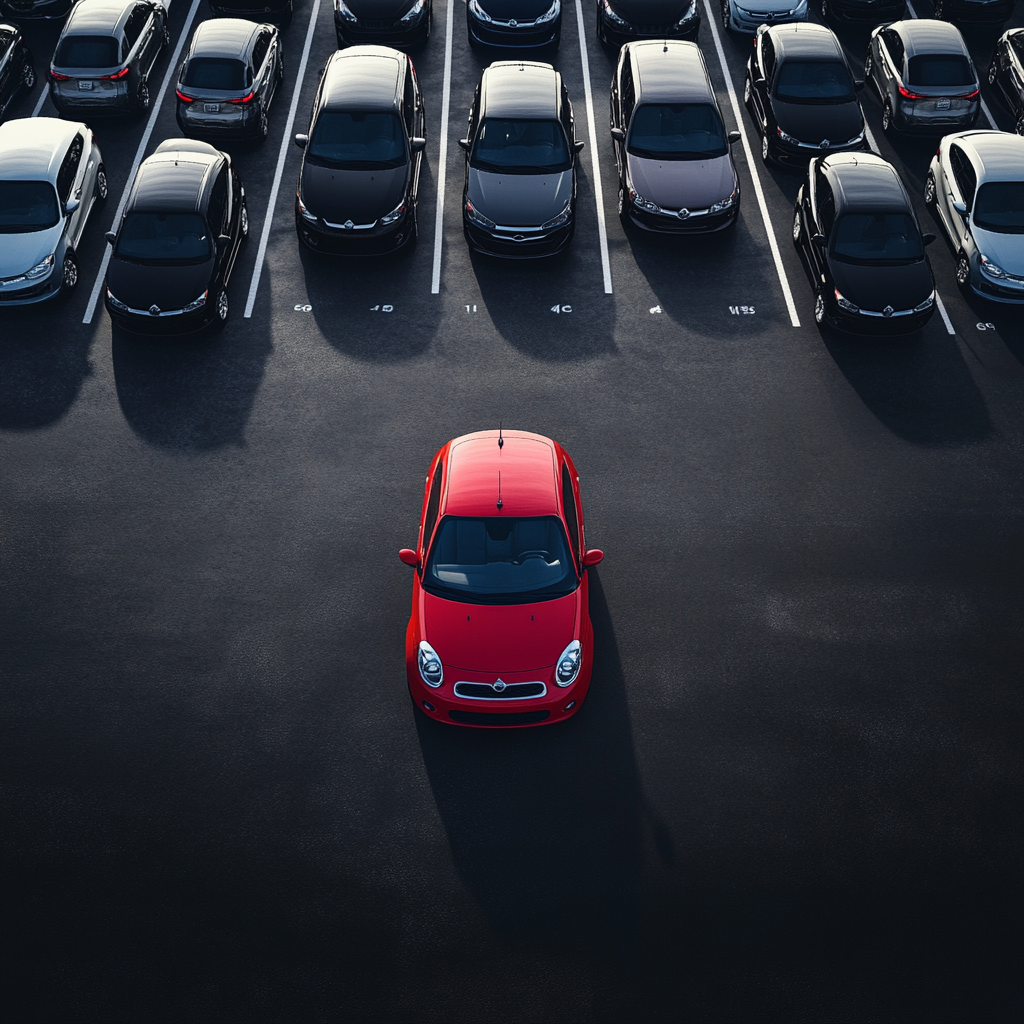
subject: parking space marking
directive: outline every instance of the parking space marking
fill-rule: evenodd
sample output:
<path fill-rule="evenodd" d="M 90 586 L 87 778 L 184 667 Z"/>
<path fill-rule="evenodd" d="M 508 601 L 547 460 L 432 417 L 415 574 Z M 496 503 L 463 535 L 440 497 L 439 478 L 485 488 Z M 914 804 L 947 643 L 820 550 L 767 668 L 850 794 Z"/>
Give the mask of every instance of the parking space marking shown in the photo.
<path fill-rule="evenodd" d="M 292 140 L 291 136 L 320 6 L 320 0 L 314 1 L 284 132 L 282 139 L 259 244 L 243 318 L 251 318 L 264 262 L 277 199 L 289 145 Z"/>
<path fill-rule="evenodd" d="M 863 121 L 865 136 L 872 150 L 877 155 L 882 155 L 873 134 L 865 118 Z"/>
<path fill-rule="evenodd" d="M 947 331 L 950 336 L 956 334 L 941 297 L 936 288 L 935 297 L 936 304 Z"/>
<path fill-rule="evenodd" d="M 156 101 L 153 105 L 146 127 L 140 142 L 110 229 L 116 231 L 123 213 L 131 187 L 151 136 L 164 99 L 169 89 L 173 76 L 178 72 L 178 61 L 185 41 L 188 37 L 200 4 L 200 0 L 193 1 L 173 54 L 170 60 Z M 90 324 L 95 311 L 100 291 L 103 285 L 112 250 L 110 244 L 105 244 L 104 252 L 82 323 Z"/>
<path fill-rule="evenodd" d="M 597 136 L 591 82 L 588 52 L 581 0 L 575 0 L 576 15 L 582 65 L 586 108 L 588 119 L 591 162 L 594 184 L 598 222 L 599 240 L 605 294 L 612 294 L 613 290 L 608 248 L 599 154 L 597 146 Z"/>
<path fill-rule="evenodd" d="M 793 327 L 801 327 L 793 297 L 769 215 L 762 187 L 750 145 L 739 102 L 734 88 L 721 41 L 715 16 L 713 14 L 709 0 L 704 0 L 707 22 L 712 34 L 720 65 L 743 146 L 775 266 Z M 581 0 L 576 0 L 578 7 Z"/>
<path fill-rule="evenodd" d="M 443 226 L 446 184 L 446 169 L 448 146 L 452 61 L 454 6 L 453 0 L 449 0 L 446 11 L 445 51 L 439 151 L 438 183 L 437 188 L 434 249 L 431 294 L 439 294 L 443 237 Z"/>

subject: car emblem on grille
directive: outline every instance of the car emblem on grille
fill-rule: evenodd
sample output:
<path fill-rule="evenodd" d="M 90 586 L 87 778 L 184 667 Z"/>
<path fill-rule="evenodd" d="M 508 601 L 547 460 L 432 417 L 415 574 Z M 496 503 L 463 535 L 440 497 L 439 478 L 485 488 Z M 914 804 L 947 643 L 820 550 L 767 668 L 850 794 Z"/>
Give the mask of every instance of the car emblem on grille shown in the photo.
<path fill-rule="evenodd" d="M 518 26 L 518 21 L 514 19 L 510 19 L 508 23 L 510 27 L 514 28 Z"/>
<path fill-rule="evenodd" d="M 690 211 L 685 208 L 679 210 L 677 215 L 679 219 L 684 220 L 688 219 L 690 215 Z"/>
<path fill-rule="evenodd" d="M 894 312 L 894 308 L 890 305 L 887 305 L 882 312 L 883 316 L 887 318 L 892 316 Z"/>
<path fill-rule="evenodd" d="M 830 144 L 830 139 L 823 139 L 820 144 L 818 148 L 825 149 L 829 148 Z"/>
<path fill-rule="evenodd" d="M 525 237 L 525 236 L 521 234 L 517 234 L 513 236 L 513 240 L 518 241 L 523 241 Z"/>
<path fill-rule="evenodd" d="M 148 310 L 151 315 L 157 316 L 161 312 L 160 307 L 154 304 Z"/>
<path fill-rule="evenodd" d="M 346 230 L 350 230 L 354 228 L 354 223 L 349 218 L 341 227 Z"/>
<path fill-rule="evenodd" d="M 499 678 L 498 678 L 494 684 L 492 684 L 494 690 L 498 692 L 502 692 L 506 687 L 507 684 Z"/>

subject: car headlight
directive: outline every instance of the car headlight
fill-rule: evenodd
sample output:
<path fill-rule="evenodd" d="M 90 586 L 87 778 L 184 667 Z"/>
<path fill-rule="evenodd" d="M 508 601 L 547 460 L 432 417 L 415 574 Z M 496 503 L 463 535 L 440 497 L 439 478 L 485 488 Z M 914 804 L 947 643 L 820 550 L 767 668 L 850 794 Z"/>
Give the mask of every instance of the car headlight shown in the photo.
<path fill-rule="evenodd" d="M 489 23 L 494 20 L 481 6 L 478 0 L 469 0 L 468 9 L 478 20 Z"/>
<path fill-rule="evenodd" d="M 796 138 L 783 131 L 781 127 L 777 127 L 777 131 L 778 137 L 783 141 L 795 145 L 799 145 L 801 141 Z"/>
<path fill-rule="evenodd" d="M 343 0 L 334 0 L 334 5 L 335 11 L 338 17 L 345 21 L 354 22 L 358 21 L 357 17 L 346 4 Z"/>
<path fill-rule="evenodd" d="M 695 13 L 695 2 L 691 1 L 691 2 L 681 17 L 677 22 L 674 27 L 678 29 L 692 19 Z"/>
<path fill-rule="evenodd" d="M 296 195 L 298 209 L 301 216 L 308 221 L 315 222 L 319 219 L 317 216 L 308 210 L 308 209 L 304 204 L 298 191 Z"/>
<path fill-rule="evenodd" d="M 111 305 L 120 310 L 131 312 L 131 308 L 116 298 L 108 287 L 106 291 L 107 298 Z"/>
<path fill-rule="evenodd" d="M 392 211 L 380 218 L 380 225 L 389 225 L 400 219 L 404 214 L 406 210 L 406 204 L 404 198 L 400 205 Z"/>
<path fill-rule="evenodd" d="M 935 297 L 934 288 L 930 295 L 921 303 L 914 307 L 914 312 L 922 312 L 934 305 Z"/>
<path fill-rule="evenodd" d="M 545 24 L 557 18 L 560 12 L 560 4 L 559 0 L 554 0 L 550 8 L 536 19 L 534 25 Z"/>
<path fill-rule="evenodd" d="M 570 220 L 571 214 L 571 203 L 567 202 L 563 210 L 556 216 L 541 225 L 541 230 L 550 230 L 564 226 Z"/>
<path fill-rule="evenodd" d="M 37 279 L 46 275 L 52 271 L 54 264 L 55 254 L 50 254 L 49 256 L 26 272 L 24 276 L 30 279 Z"/>
<path fill-rule="evenodd" d="M 418 649 L 417 660 L 420 676 L 427 685 L 433 688 L 439 688 L 443 681 L 443 668 L 440 658 L 431 646 L 425 641 L 420 641 Z"/>
<path fill-rule="evenodd" d="M 1008 276 L 1004 270 L 990 260 L 984 255 L 979 254 L 980 268 L 983 274 L 996 280 L 1003 279 Z M 31 276 L 31 270 L 28 275 Z"/>
<path fill-rule="evenodd" d="M 561 687 L 566 687 L 572 684 L 578 676 L 581 667 L 582 655 L 582 647 L 580 641 L 574 639 L 565 649 L 557 662 L 555 672 L 555 683 Z"/>
<path fill-rule="evenodd" d="M 840 309 L 850 313 L 859 313 L 860 311 L 859 307 L 845 298 L 839 291 L 837 288 L 834 292 L 837 303 Z"/>
<path fill-rule="evenodd" d="M 631 202 L 638 207 L 649 212 L 657 213 L 661 212 L 661 208 L 656 204 L 648 200 L 631 188 L 630 193 Z"/>
<path fill-rule="evenodd" d="M 208 295 L 208 290 L 203 290 L 205 291 L 182 309 L 183 313 L 191 312 L 203 307 L 206 303 Z"/>
<path fill-rule="evenodd" d="M 417 20 L 422 14 L 426 6 L 426 0 L 417 0 L 407 13 L 399 19 L 399 23 L 408 24 Z"/>
<path fill-rule="evenodd" d="M 465 202 L 465 211 L 466 215 L 471 222 L 487 230 L 494 230 L 497 226 L 492 220 L 481 213 L 474 207 L 471 201 L 467 198 Z"/>
<path fill-rule="evenodd" d="M 608 0 L 602 0 L 602 5 L 605 16 L 613 23 L 622 26 L 628 26 L 629 24 L 626 20 L 619 16 L 612 8 Z"/>
<path fill-rule="evenodd" d="M 730 196 L 712 205 L 709 209 L 709 214 L 714 214 L 730 208 L 738 203 L 740 194 L 739 186 L 737 186 Z"/>

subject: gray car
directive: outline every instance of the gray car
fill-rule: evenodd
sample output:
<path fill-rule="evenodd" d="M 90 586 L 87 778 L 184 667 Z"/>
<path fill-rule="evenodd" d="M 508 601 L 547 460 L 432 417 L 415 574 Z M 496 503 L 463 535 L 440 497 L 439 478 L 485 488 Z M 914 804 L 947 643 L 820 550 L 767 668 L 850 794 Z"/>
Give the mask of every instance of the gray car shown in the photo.
<path fill-rule="evenodd" d="M 162 50 L 169 40 L 166 9 L 156 0 L 79 0 L 70 13 L 57 44 L 49 71 L 50 99 L 61 114 L 118 114 L 149 109 L 151 99 L 150 74 Z"/>
<path fill-rule="evenodd" d="M 99 147 L 87 125 L 55 118 L 38 117 L 12 120 L 0 125 L 0 305 L 23 305 L 41 302 L 72 291 L 78 283 L 79 272 L 76 252 L 93 207 L 107 198 L 108 184 Z"/>
<path fill-rule="evenodd" d="M 963 37 L 957 28 L 947 22 L 928 19 L 898 21 L 880 26 L 872 31 L 864 68 L 865 79 L 876 92 L 883 106 L 882 123 L 885 131 L 938 135 L 975 126 L 980 108 L 980 80 Z"/>
<path fill-rule="evenodd" d="M 997 302 L 1024 305 L 1024 137 L 1004 132 L 979 130 L 945 136 L 932 160 L 925 183 L 924 201 L 938 216 L 955 252 L 957 282 L 961 288 Z"/>

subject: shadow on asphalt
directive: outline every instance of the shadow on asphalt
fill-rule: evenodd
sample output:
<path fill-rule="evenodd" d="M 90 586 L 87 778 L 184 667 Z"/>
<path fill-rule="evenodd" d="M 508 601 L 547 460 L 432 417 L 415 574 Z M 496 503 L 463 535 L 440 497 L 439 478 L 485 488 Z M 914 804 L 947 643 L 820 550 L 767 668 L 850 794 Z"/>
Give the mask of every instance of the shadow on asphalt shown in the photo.
<path fill-rule="evenodd" d="M 462 729 L 438 723 L 417 712 L 416 723 L 427 773 L 459 876 L 478 901 L 495 931 L 504 938 L 548 947 L 565 945 L 599 951 L 627 947 L 635 938 L 645 810 L 631 737 L 622 666 L 609 613 L 598 576 L 591 570 L 590 601 L 595 637 L 595 665 L 591 688 L 582 712 L 562 725 L 532 729 L 490 731 Z"/>

